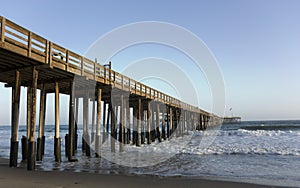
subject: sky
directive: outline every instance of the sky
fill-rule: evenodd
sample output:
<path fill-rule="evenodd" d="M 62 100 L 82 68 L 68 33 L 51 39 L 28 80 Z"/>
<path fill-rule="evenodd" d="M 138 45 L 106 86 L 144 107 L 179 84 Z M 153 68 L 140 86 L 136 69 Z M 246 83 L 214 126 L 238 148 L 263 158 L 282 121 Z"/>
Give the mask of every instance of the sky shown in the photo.
<path fill-rule="evenodd" d="M 300 119 L 300 87 L 298 87 L 300 78 L 300 0 L 243 0 L 210 0 L 206 1 L 194 0 L 163 0 L 141 1 L 137 0 L 117 1 L 113 0 L 107 1 L 67 1 L 11 0 L 1 2 L 0 14 L 14 22 L 62 46 L 80 54 L 85 54 L 89 49 L 100 37 L 118 27 L 136 22 L 149 21 L 167 22 L 182 27 L 191 32 L 201 39 L 210 50 L 217 62 L 223 75 L 226 92 L 225 96 L 226 100 L 225 115 L 234 115 L 241 116 L 243 120 L 265 120 Z M 123 68 L 133 61 L 146 57 L 159 57 L 174 62 L 185 71 L 192 80 L 197 76 L 191 67 L 187 66 L 191 60 L 181 53 L 168 47 L 151 44 L 145 44 L 138 46 L 131 47 L 113 58 L 113 69 L 121 72 Z M 208 82 L 203 74 L 195 84 L 198 95 L 200 108 L 210 111 L 212 104 L 211 91 Z M 0 125 L 10 125 L 10 104 L 11 90 L 0 84 L 0 106 L 4 109 L 0 115 Z M 150 86 L 163 90 L 173 96 L 177 95 L 166 84 L 152 79 L 141 80 Z M 49 95 L 46 123 L 53 124 L 53 96 Z M 67 96 L 61 96 L 65 103 L 61 104 L 61 123 L 67 123 Z M 25 124 L 25 92 L 23 88 L 21 103 L 21 113 L 20 124 Z M 102 64 L 101 51 L 98 58 Z"/>

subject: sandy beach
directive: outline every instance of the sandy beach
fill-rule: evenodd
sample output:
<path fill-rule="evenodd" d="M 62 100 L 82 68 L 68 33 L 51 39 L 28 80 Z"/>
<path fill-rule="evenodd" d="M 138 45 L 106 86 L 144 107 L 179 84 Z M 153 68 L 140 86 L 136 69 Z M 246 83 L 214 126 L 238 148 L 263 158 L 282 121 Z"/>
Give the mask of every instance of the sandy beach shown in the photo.
<path fill-rule="evenodd" d="M 70 188 L 93 187 L 117 188 L 150 187 L 160 188 L 161 187 L 167 188 L 182 187 L 187 187 L 191 188 L 196 187 L 215 187 L 236 188 L 270 187 L 272 186 L 267 186 L 233 182 L 217 181 L 207 180 L 194 178 L 168 177 L 164 178 L 155 176 L 138 176 L 116 175 L 102 175 L 83 172 L 82 173 L 76 172 L 64 172 L 54 171 L 50 172 L 40 171 L 28 171 L 22 168 L 8 168 L 8 159 L 0 159 L 0 187 L 8 187 L 15 188 L 19 187 L 26 188 L 40 187 L 47 188 Z"/>

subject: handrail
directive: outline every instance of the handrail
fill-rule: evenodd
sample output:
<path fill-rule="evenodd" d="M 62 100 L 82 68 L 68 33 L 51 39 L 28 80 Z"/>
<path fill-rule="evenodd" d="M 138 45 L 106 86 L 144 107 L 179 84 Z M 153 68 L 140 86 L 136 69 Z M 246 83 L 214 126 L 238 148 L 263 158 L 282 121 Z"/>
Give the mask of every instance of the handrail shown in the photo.
<path fill-rule="evenodd" d="M 141 83 L 123 75 L 113 70 L 108 69 L 94 61 L 88 59 L 59 45 L 56 44 L 22 27 L 5 18 L 0 16 L 0 41 L 3 43 L 7 43 L 8 46 L 13 46 L 17 48 L 16 52 L 18 53 L 46 64 L 50 64 L 50 68 L 55 64 L 59 65 L 59 68 L 64 67 L 65 70 L 69 71 L 71 69 L 76 71 L 72 72 L 81 76 L 85 76 L 93 80 L 97 81 L 101 80 L 104 84 L 108 84 L 130 92 L 136 94 L 165 103 L 171 106 L 183 108 L 183 109 L 204 114 L 211 114 L 207 112 L 191 105 L 183 102 L 157 90 L 147 86 Z"/>

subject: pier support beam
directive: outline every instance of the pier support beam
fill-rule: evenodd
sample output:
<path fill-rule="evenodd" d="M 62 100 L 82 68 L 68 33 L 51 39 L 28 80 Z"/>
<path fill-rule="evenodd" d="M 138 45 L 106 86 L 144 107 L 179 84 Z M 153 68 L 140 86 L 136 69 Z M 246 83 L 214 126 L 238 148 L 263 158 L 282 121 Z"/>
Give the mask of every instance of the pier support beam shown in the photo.
<path fill-rule="evenodd" d="M 110 113 L 111 119 L 111 152 L 115 152 L 115 137 L 116 139 L 115 134 L 116 134 L 115 131 L 116 133 L 115 129 L 116 117 L 115 112 L 117 111 L 112 108 L 116 108 L 112 106 L 111 101 L 109 104 L 108 112 Z"/>
<path fill-rule="evenodd" d="M 138 100 L 137 110 L 136 108 L 135 112 L 136 110 L 137 120 L 137 126 L 135 132 L 136 142 L 136 146 L 140 146 L 140 143 L 139 134 L 142 124 L 142 110 L 143 112 L 142 105 L 142 101 L 140 97 Z"/>
<path fill-rule="evenodd" d="M 155 112 L 155 107 L 154 103 L 151 103 L 151 117 L 152 115 L 151 122 L 151 127 L 150 134 L 150 138 L 152 142 L 155 142 L 156 138 L 156 121 L 155 117 L 156 119 Z"/>
<path fill-rule="evenodd" d="M 179 126 L 178 128 L 179 124 L 179 115 L 180 117 L 179 113 L 180 114 L 178 109 L 176 107 L 174 115 L 175 116 L 174 121 L 173 131 L 177 138 L 178 136 L 179 138 Z"/>
<path fill-rule="evenodd" d="M 30 134 L 30 125 L 31 119 L 30 121 L 31 115 L 31 106 L 30 102 L 31 98 L 31 86 L 27 86 L 27 106 L 26 123 L 26 136 L 23 136 L 22 139 L 22 161 L 26 161 L 27 160 L 28 152 L 28 141 Z"/>
<path fill-rule="evenodd" d="M 199 119 L 199 130 L 203 130 L 203 121 L 202 114 L 200 112 Z"/>
<path fill-rule="evenodd" d="M 95 140 L 95 100 L 93 100 L 92 105 L 92 126 L 91 130 L 92 128 L 91 133 L 91 142 L 92 144 Z"/>
<path fill-rule="evenodd" d="M 133 145 L 137 145 L 137 141 L 139 140 L 137 140 L 138 128 L 138 120 L 139 122 L 138 115 L 138 109 L 135 105 L 135 107 L 133 107 L 133 130 L 132 143 Z"/>
<path fill-rule="evenodd" d="M 33 67 L 32 74 L 32 83 L 31 87 L 30 104 L 31 113 L 30 122 L 30 126 L 28 146 L 27 169 L 30 170 L 34 170 L 35 168 L 35 161 L 36 145 L 35 141 L 36 125 L 36 96 L 37 88 L 38 72 L 36 69 L 36 67 Z"/>
<path fill-rule="evenodd" d="M 45 88 L 44 83 L 41 88 L 40 97 L 40 102 L 39 119 L 39 129 L 37 141 L 37 152 L 36 161 L 42 161 L 42 158 L 44 154 L 44 150 L 45 138 L 44 134 L 45 130 L 45 120 L 46 102 L 46 97 L 47 95 L 45 91 Z"/>
<path fill-rule="evenodd" d="M 150 101 L 147 101 L 147 129 L 146 134 L 147 140 L 147 144 L 151 144 L 151 133 L 150 135 L 151 131 L 151 126 L 152 128 L 151 124 L 152 122 L 151 119 L 152 121 L 151 109 L 151 105 Z"/>
<path fill-rule="evenodd" d="M 59 86 L 57 80 L 55 83 L 55 130 L 54 147 L 54 151 L 55 161 L 57 162 L 61 162 L 61 147 L 60 130 L 60 124 L 59 107 Z"/>
<path fill-rule="evenodd" d="M 183 136 L 185 131 L 187 130 L 187 125 L 190 125 L 190 118 L 192 118 L 188 115 L 191 114 L 185 110 L 184 110 L 182 114 L 182 120 L 181 135 L 179 136 Z"/>
<path fill-rule="evenodd" d="M 112 125 L 111 120 L 111 108 L 109 102 L 108 104 L 107 111 L 106 128 L 107 131 L 106 136 L 107 141 L 108 141 L 109 133 L 109 127 L 110 125 L 110 130 L 112 134 L 111 123 Z M 103 122 L 105 122 L 104 119 Z M 111 133 L 110 135 L 112 135 Z"/>
<path fill-rule="evenodd" d="M 166 133 L 168 140 L 170 137 L 170 110 L 171 112 L 170 107 L 167 106 L 167 113 L 166 111 L 167 115 L 166 113 L 167 119 L 167 135 Z"/>
<path fill-rule="evenodd" d="M 129 101 L 129 97 L 128 100 L 123 100 L 125 101 L 126 115 L 126 137 L 125 142 L 126 144 L 130 144 L 131 138 L 131 131 L 130 116 L 130 110 Z"/>
<path fill-rule="evenodd" d="M 161 142 L 161 138 L 160 125 L 160 105 L 158 102 L 157 106 L 156 117 L 156 134 L 159 142 Z"/>
<path fill-rule="evenodd" d="M 207 116 L 205 115 L 203 115 L 203 130 L 205 130 L 207 126 L 207 121 L 206 123 L 207 119 Z"/>
<path fill-rule="evenodd" d="M 85 150 L 86 156 L 90 157 L 90 137 L 88 127 L 89 129 L 88 123 L 89 125 L 89 94 L 87 93 L 85 97 L 83 99 L 83 137 L 82 144 L 84 144 L 84 148 Z"/>
<path fill-rule="evenodd" d="M 99 87 L 98 91 L 97 100 L 97 112 L 96 129 L 96 140 L 95 147 L 96 157 L 100 157 L 100 150 L 101 152 L 100 143 L 100 135 L 101 119 L 101 101 L 102 95 L 102 91 Z M 103 118 L 105 115 L 105 110 L 103 113 Z M 104 105 L 105 107 L 105 102 Z M 103 132 L 105 132 L 104 130 Z"/>
<path fill-rule="evenodd" d="M 69 86 L 70 92 L 69 109 L 69 122 L 68 139 L 68 157 L 68 161 L 73 162 L 78 161 L 73 157 L 75 153 L 74 152 L 74 142 L 75 124 L 74 110 L 75 106 L 75 84 L 73 80 L 71 80 L 70 83 L 70 88 Z"/>
<path fill-rule="evenodd" d="M 143 108 L 142 107 L 141 105 L 141 117 L 140 115 L 141 119 L 140 121 L 141 121 L 140 127 L 141 125 L 141 144 L 145 144 L 145 123 L 146 125 L 145 120 L 146 120 L 145 116 L 145 112 Z"/>
<path fill-rule="evenodd" d="M 103 126 L 103 130 L 102 143 L 104 143 L 107 139 L 108 138 L 109 124 L 105 124 L 106 122 L 106 104 L 104 100 L 103 105 L 103 124 L 102 122 Z M 97 107 L 98 109 L 98 106 Z"/>
<path fill-rule="evenodd" d="M 165 108 L 163 108 L 162 111 L 162 137 L 165 141 L 166 140 L 166 136 L 165 123 Z"/>
<path fill-rule="evenodd" d="M 124 146 L 125 140 L 124 136 L 125 130 L 124 124 L 125 126 L 125 107 L 124 94 L 121 94 L 120 99 L 121 97 L 120 113 L 120 119 L 119 134 L 120 132 L 119 137 L 120 135 L 119 141 L 120 139 L 119 147 L 119 151 L 122 152 L 124 151 Z"/>
<path fill-rule="evenodd" d="M 78 121 L 79 113 L 78 115 L 79 111 L 78 113 L 79 109 L 79 99 L 78 97 L 76 98 L 75 111 L 76 116 L 75 121 L 75 127 L 74 140 L 75 138 L 74 145 L 74 152 L 76 152 L 78 148 Z"/>
<path fill-rule="evenodd" d="M 169 137 L 168 138 L 170 139 L 173 133 L 173 110 L 171 106 L 170 108 L 169 111 L 170 109 L 169 116 L 170 116 L 169 121 L 169 132 L 168 130 L 169 134 Z"/>
<path fill-rule="evenodd" d="M 9 166 L 12 167 L 17 167 L 18 151 L 18 137 L 19 119 L 19 115 L 20 95 L 20 86 L 21 84 L 20 73 L 21 72 L 17 71 L 15 73 L 15 83 L 13 84 L 12 91 L 12 107 L 11 124 L 12 122 L 11 129 L 11 134 L 10 153 L 10 161 Z"/>
<path fill-rule="evenodd" d="M 193 112 L 192 111 L 190 116 L 191 126 L 194 131 L 195 129 L 196 131 L 195 120 L 195 113 Z"/>

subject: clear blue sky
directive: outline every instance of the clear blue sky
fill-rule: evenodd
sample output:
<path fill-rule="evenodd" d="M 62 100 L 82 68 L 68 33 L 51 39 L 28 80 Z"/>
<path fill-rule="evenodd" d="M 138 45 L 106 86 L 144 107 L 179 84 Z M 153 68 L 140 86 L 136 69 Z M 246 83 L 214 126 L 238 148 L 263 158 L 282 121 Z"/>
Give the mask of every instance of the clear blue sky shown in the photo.
<path fill-rule="evenodd" d="M 92 43 L 104 34 L 119 26 L 139 21 L 158 21 L 169 22 L 183 27 L 194 33 L 205 42 L 215 56 L 222 70 L 226 86 L 227 114 L 231 114 L 227 108 L 233 108 L 233 114 L 241 116 L 246 120 L 269 119 L 300 119 L 300 89 L 299 85 L 300 71 L 300 0 L 282 0 L 254 0 L 244 1 L 236 0 L 180 1 L 163 0 L 141 1 L 137 0 L 119 1 L 70 1 L 10 0 L 1 2 L 0 14 L 44 37 L 76 52 L 84 54 Z M 11 105 L 6 98 L 10 96 L 10 90 L 0 86 L 0 108 Z M 0 116 L 0 124 L 10 124 L 10 110 L 5 110 Z M 50 113 L 47 117 L 47 123 L 53 123 L 53 118 Z M 25 123 L 25 114 L 21 113 L 21 124 Z M 208 102 L 203 102 L 204 108 L 209 108 Z M 62 117 L 62 121 L 67 122 L 67 118 Z M 209 102 L 209 97 L 204 96 Z M 207 87 L 204 82 L 203 88 Z"/>

